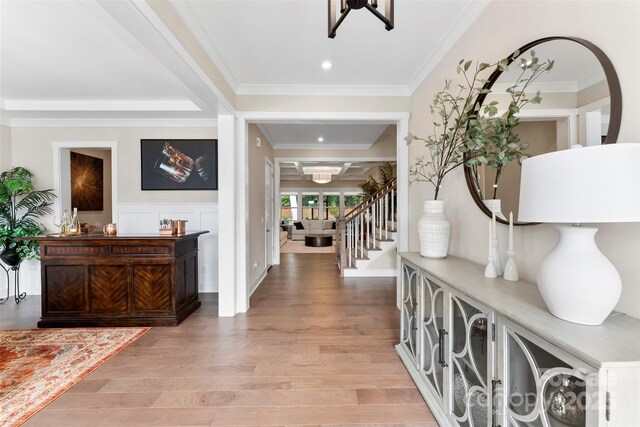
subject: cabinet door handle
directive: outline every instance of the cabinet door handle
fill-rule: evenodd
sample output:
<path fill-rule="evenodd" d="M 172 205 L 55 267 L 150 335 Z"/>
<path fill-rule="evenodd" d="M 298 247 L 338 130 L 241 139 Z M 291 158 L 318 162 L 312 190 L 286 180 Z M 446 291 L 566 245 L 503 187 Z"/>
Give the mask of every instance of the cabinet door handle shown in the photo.
<path fill-rule="evenodd" d="M 447 333 L 446 329 L 440 329 L 438 330 L 439 336 L 439 363 L 442 367 L 446 367 L 449 365 L 444 362 L 445 355 L 444 354 L 444 345 L 445 335 L 449 334 Z"/>

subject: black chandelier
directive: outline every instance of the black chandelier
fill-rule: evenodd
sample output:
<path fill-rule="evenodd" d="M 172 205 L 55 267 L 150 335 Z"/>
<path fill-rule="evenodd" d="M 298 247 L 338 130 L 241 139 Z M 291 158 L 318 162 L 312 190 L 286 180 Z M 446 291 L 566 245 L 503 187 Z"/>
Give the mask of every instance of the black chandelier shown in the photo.
<path fill-rule="evenodd" d="M 328 37 L 333 39 L 336 35 L 336 32 L 338 28 L 352 9 L 357 10 L 357 9 L 366 8 L 383 22 L 387 31 L 394 29 L 394 0 L 385 0 L 385 15 L 383 15 L 377 10 L 378 4 L 378 0 L 340 0 L 340 17 L 336 20 L 336 0 L 328 0 Z"/>

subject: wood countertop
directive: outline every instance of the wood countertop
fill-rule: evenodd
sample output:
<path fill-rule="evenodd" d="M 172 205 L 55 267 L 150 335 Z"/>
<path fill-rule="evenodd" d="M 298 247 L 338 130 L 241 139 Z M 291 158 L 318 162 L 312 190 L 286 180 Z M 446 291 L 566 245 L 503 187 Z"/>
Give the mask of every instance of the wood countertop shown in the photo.
<path fill-rule="evenodd" d="M 199 231 L 187 231 L 186 233 L 177 235 L 162 235 L 158 233 L 120 233 L 115 236 L 108 236 L 103 234 L 102 232 L 96 233 L 76 235 L 67 235 L 51 234 L 25 238 L 21 238 L 27 240 L 31 240 L 51 242 L 76 241 L 107 240 L 144 240 L 148 239 L 159 240 L 177 240 L 190 237 L 196 237 L 210 232 L 207 230 L 203 230 Z"/>

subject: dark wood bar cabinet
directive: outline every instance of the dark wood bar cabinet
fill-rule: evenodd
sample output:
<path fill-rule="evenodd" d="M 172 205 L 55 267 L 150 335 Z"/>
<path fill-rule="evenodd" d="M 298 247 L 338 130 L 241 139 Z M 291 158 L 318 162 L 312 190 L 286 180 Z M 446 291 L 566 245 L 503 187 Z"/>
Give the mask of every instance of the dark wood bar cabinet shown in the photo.
<path fill-rule="evenodd" d="M 33 238 L 40 242 L 41 256 L 42 314 L 37 327 L 120 326 L 176 326 L 200 306 L 198 291 L 198 237 L 208 231 L 200 231 L 171 236 L 151 235 L 120 235 L 111 237 L 100 234 L 90 235 Z"/>

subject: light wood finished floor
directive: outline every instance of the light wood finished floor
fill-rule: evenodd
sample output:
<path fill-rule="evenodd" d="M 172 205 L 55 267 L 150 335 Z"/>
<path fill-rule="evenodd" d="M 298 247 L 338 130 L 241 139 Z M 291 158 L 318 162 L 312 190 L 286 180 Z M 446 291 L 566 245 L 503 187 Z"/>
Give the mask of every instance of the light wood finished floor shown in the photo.
<path fill-rule="evenodd" d="M 28 426 L 231 425 L 343 425 L 438 426 L 392 347 L 398 342 L 399 317 L 395 304 L 395 279 L 340 279 L 331 254 L 282 254 L 282 265 L 272 268 L 263 284 L 253 295 L 249 313 L 231 318 L 218 318 L 214 295 L 203 295 L 203 306 L 177 328 L 154 328 L 135 343 L 107 362 L 27 422 Z"/>

